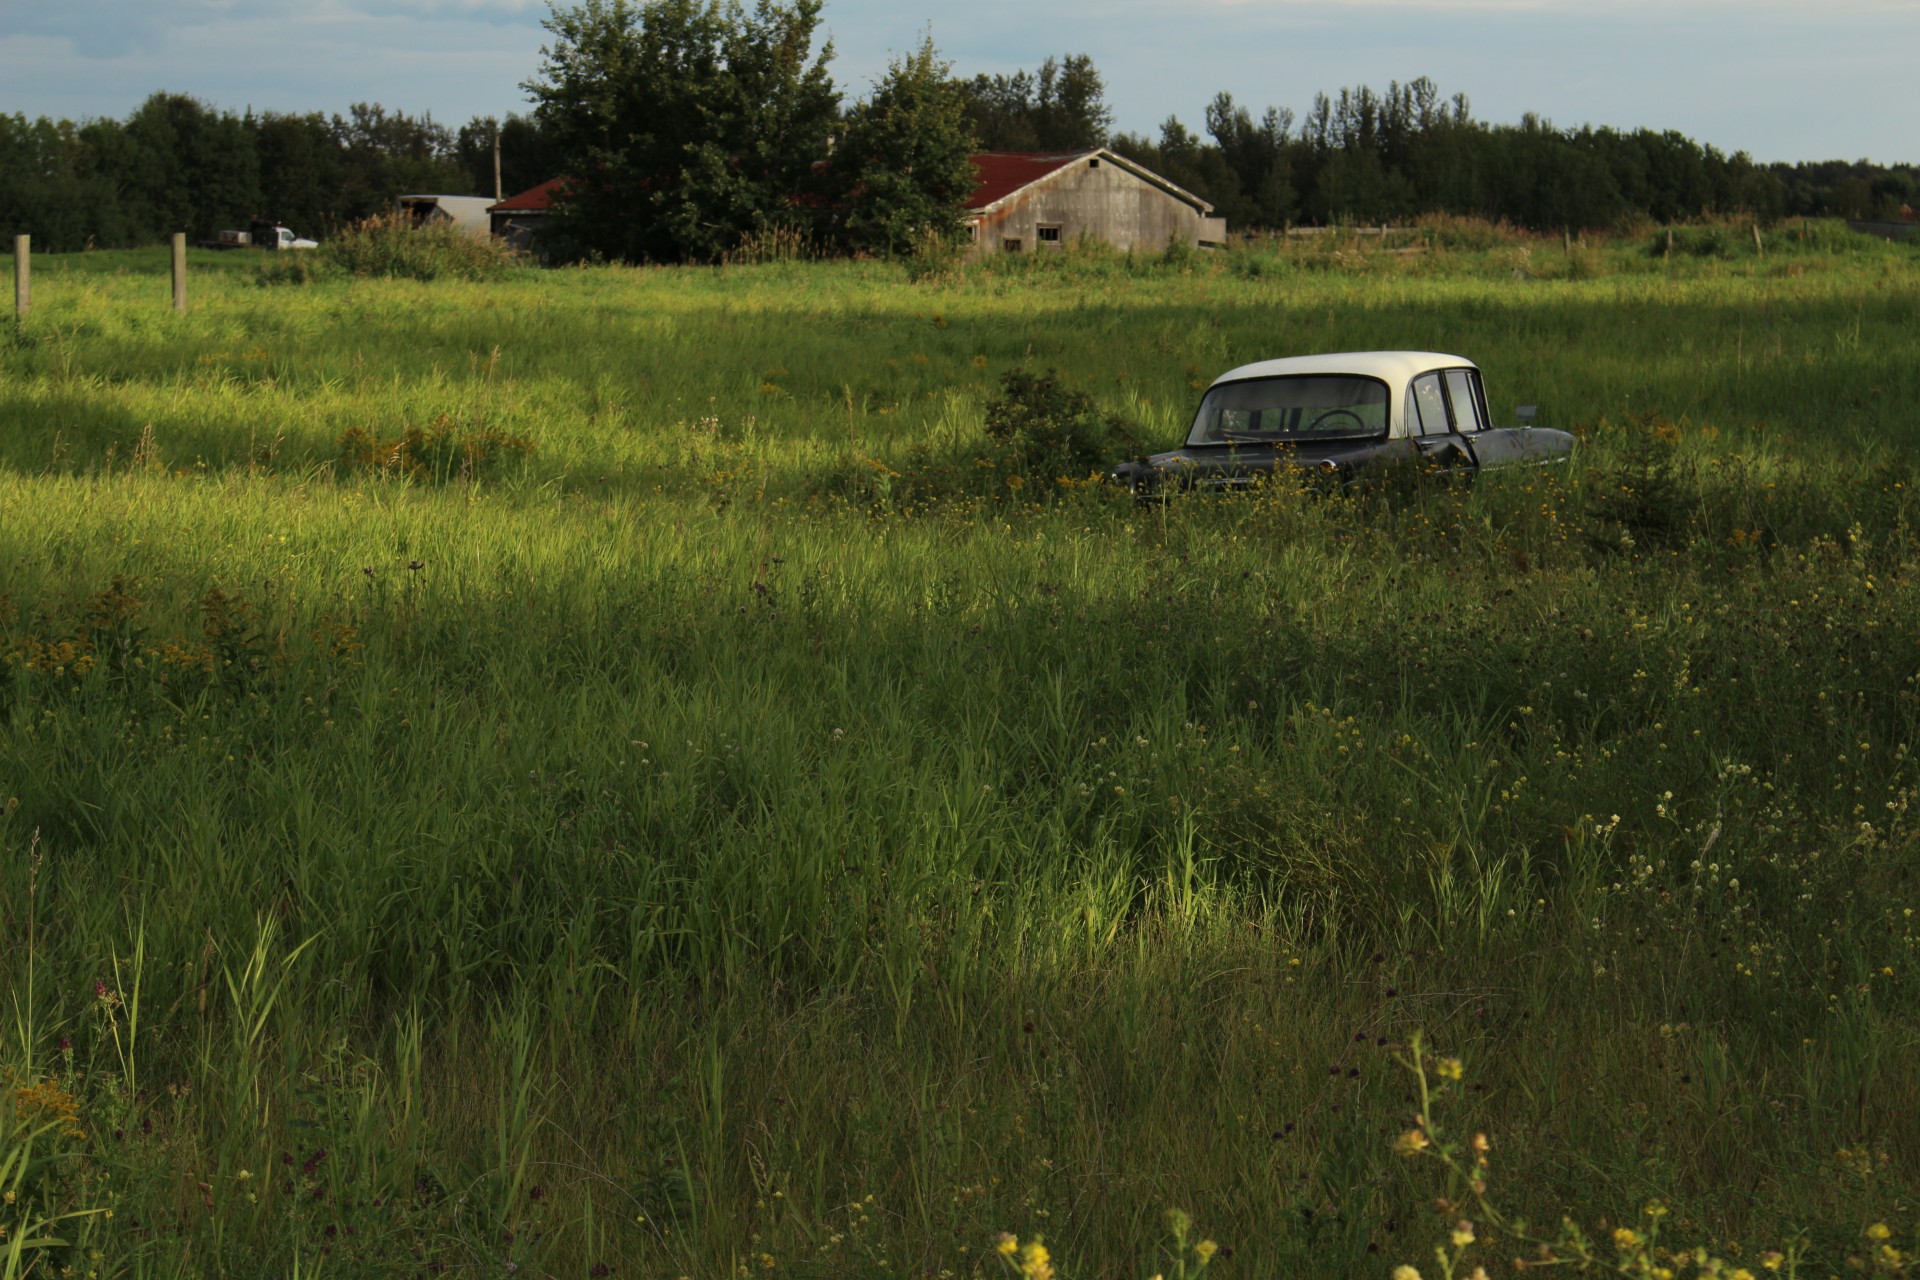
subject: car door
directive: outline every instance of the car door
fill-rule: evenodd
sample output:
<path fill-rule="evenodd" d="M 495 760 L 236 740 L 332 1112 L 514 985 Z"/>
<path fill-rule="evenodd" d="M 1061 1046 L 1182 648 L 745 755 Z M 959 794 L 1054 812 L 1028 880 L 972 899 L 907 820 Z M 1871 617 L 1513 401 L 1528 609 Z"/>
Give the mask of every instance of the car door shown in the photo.
<path fill-rule="evenodd" d="M 1457 429 L 1455 416 L 1449 405 L 1446 383 L 1447 374 L 1456 371 L 1434 370 L 1415 377 L 1409 384 L 1407 414 L 1409 432 L 1427 465 L 1435 468 L 1470 467 L 1477 463 L 1468 435 Z"/>
<path fill-rule="evenodd" d="M 1496 468 L 1532 459 L 1528 433 L 1517 429 L 1493 427 L 1487 410 L 1483 385 L 1477 370 L 1459 368 L 1443 371 L 1450 406 L 1459 429 L 1466 438 L 1480 468 Z"/>

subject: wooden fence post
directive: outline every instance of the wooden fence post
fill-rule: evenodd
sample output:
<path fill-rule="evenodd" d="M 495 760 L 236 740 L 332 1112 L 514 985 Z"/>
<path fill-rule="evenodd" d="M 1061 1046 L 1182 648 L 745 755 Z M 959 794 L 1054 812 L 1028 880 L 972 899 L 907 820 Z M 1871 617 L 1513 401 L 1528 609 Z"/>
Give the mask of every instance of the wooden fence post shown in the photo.
<path fill-rule="evenodd" d="M 178 314 L 185 314 L 187 310 L 186 261 L 186 237 L 184 232 L 175 232 L 172 238 L 172 265 L 173 307 Z"/>
<path fill-rule="evenodd" d="M 1757 256 L 1764 257 L 1764 248 L 1760 230 L 1756 221 L 1752 228 L 1753 239 L 1755 246 Z"/>
<path fill-rule="evenodd" d="M 16 318 L 24 318 L 30 308 L 30 235 L 16 235 L 14 239 L 14 266 Z"/>

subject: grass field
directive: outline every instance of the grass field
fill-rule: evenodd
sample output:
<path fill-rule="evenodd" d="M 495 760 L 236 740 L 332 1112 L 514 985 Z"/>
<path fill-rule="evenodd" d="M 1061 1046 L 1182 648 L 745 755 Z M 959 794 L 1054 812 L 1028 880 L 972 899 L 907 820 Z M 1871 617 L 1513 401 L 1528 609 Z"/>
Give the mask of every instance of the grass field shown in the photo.
<path fill-rule="evenodd" d="M 1671 257 L 1626 240 L 1565 248 L 1438 227 L 1434 253 L 1373 254 L 1351 243 L 1136 260 L 1082 254 L 919 281 L 888 263 L 523 273 L 489 284 L 356 280 L 264 287 L 243 255 L 195 255 L 191 312 L 171 314 L 163 251 L 37 261 L 33 311 L 0 339 L 0 959 L 13 1017 L 0 1041 L 3 1276 L 976 1277 L 1045 1267 L 995 1241 L 1043 1237 L 1060 1276 L 1378 1277 L 1460 1254 L 1459 1276 L 1593 1247 L 1602 1263 L 1697 1272 L 1665 1252 L 1698 1247 L 1757 1274 L 1904 1274 L 1920 1228 L 1920 894 L 1914 814 L 1920 729 L 1920 254 L 1818 226 L 1769 236 L 1691 231 Z M 1268 355 L 1381 347 L 1454 350 L 1482 364 L 1497 418 L 1524 401 L 1581 438 L 1569 468 L 1328 498 L 1288 491 L 1143 508 L 1078 478 L 1009 472 L 980 427 L 1003 372 L 1054 367 L 1165 448 L 1215 373 Z M 1487 1208 L 1431 1155 L 1478 1131 L 1488 1136 Z M 1424 1127 L 1414 1035 L 1440 1055 Z"/>

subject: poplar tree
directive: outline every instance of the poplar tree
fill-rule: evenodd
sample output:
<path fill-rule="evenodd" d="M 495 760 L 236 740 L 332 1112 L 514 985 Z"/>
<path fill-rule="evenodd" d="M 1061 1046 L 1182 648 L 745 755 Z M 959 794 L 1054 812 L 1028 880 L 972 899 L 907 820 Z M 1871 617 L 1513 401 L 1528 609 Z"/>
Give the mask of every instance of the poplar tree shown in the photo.
<path fill-rule="evenodd" d="M 950 80 L 950 65 L 939 58 L 930 35 L 916 51 L 893 60 L 871 96 L 853 107 L 833 157 L 834 187 L 848 242 L 853 248 L 888 255 L 906 252 L 925 236 L 945 238 L 959 234 L 961 210 L 978 183 L 971 156 L 975 146 L 962 89 Z"/>

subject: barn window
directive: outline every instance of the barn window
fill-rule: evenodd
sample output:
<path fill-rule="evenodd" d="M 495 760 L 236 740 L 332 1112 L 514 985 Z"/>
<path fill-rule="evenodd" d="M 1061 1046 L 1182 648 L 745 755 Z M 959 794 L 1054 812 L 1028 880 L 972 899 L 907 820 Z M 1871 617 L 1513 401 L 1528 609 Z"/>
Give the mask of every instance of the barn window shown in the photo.
<path fill-rule="evenodd" d="M 1006 253 L 1020 253 L 1023 248 L 1023 241 L 1018 238 L 1003 238 L 1002 243 L 1002 251 Z"/>
<path fill-rule="evenodd" d="M 1100 166 L 1100 160 L 1096 157 L 1089 160 L 1088 168 L 1093 169 L 1098 169 Z"/>
<path fill-rule="evenodd" d="M 1040 244 L 1058 246 L 1061 241 L 1061 226 L 1057 225 L 1039 225 L 1036 230 L 1036 239 Z"/>

